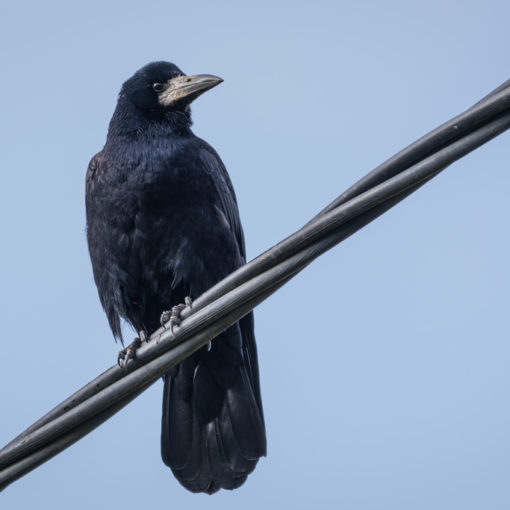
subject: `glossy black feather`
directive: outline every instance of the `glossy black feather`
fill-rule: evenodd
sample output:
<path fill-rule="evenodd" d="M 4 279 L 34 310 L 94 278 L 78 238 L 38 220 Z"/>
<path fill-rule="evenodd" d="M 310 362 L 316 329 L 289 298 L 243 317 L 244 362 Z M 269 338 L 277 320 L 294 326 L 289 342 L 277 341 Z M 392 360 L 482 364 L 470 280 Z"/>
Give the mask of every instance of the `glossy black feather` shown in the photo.
<path fill-rule="evenodd" d="M 115 337 L 122 339 L 120 325 L 123 318 L 137 330 L 145 329 L 150 332 L 157 329 L 161 312 L 184 300 L 185 296 L 197 296 L 245 262 L 245 248 L 235 195 L 227 172 L 215 150 L 192 133 L 189 107 L 185 105 L 176 110 L 157 109 L 149 89 L 151 81 L 161 82 L 182 73 L 174 64 L 160 62 L 147 65 L 124 84 L 111 122 L 105 148 L 90 161 L 86 182 L 87 235 L 94 276 L 100 299 Z M 165 376 L 161 443 L 163 459 L 183 485 L 192 491 L 212 493 L 221 488 L 232 489 L 242 484 L 266 450 L 266 443 L 258 375 L 257 355 L 253 327 L 253 315 L 249 314 L 213 341 L 209 350 L 204 348 L 182 362 Z"/>

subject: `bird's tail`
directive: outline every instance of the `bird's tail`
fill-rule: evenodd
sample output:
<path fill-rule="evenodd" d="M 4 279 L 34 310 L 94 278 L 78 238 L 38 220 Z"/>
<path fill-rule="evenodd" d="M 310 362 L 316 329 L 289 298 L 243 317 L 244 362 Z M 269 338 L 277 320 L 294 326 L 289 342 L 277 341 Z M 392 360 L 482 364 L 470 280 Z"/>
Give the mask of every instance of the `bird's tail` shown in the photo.
<path fill-rule="evenodd" d="M 235 356 L 226 356 L 220 352 L 229 346 L 229 336 L 240 335 L 240 328 L 236 325 L 213 341 L 213 347 L 208 351 L 200 351 L 182 362 L 171 372 L 165 376 L 162 424 L 162 458 L 182 485 L 192 492 L 205 492 L 211 494 L 222 488 L 233 489 L 243 484 L 247 477 L 254 469 L 260 457 L 266 455 L 266 438 L 258 385 L 258 371 L 254 341 L 248 350 L 244 344 L 240 362 L 235 362 Z"/>

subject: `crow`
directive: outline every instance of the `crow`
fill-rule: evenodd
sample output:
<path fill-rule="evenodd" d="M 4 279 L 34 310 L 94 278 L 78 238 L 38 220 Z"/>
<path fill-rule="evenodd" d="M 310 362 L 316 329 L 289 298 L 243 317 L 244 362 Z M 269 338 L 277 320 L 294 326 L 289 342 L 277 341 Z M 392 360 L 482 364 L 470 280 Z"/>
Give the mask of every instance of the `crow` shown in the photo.
<path fill-rule="evenodd" d="M 161 313 L 179 303 L 190 303 L 188 296 L 197 296 L 245 263 L 245 245 L 235 194 L 227 171 L 216 151 L 191 131 L 190 102 L 223 80 L 213 75 L 185 75 L 174 63 L 153 62 L 140 69 L 122 85 L 103 150 L 91 158 L 86 177 L 86 210 L 88 247 L 99 297 L 114 336 L 122 342 L 121 319 L 140 332 L 137 346 L 169 316 Z M 193 492 L 213 493 L 221 489 L 233 489 L 242 485 L 266 451 L 265 427 L 261 400 L 253 318 L 251 312 L 210 343 L 174 367 L 164 378 L 161 444 L 162 458 L 182 485 Z M 125 364 L 135 353 L 129 348 L 120 352 Z"/>

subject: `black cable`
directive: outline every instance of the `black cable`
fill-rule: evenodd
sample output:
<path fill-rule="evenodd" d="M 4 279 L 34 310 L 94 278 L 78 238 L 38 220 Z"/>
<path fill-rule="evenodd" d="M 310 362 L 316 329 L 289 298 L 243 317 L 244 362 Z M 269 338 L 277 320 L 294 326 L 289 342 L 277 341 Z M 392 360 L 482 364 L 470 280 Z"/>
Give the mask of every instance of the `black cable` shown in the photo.
<path fill-rule="evenodd" d="M 469 110 L 423 137 L 377 168 L 349 189 L 300 230 L 237 271 L 195 300 L 192 311 L 177 330 L 175 338 L 168 331 L 160 329 L 151 336 L 152 340 L 159 339 L 159 343 L 152 342 L 137 351 L 137 359 L 130 363 L 128 374 L 115 365 L 40 419 L 0 451 L 0 489 L 55 455 L 82 437 L 123 407 L 173 366 L 239 319 L 290 279 L 318 256 L 364 226 L 420 187 L 451 163 L 510 127 L 510 93 L 508 81 Z"/>

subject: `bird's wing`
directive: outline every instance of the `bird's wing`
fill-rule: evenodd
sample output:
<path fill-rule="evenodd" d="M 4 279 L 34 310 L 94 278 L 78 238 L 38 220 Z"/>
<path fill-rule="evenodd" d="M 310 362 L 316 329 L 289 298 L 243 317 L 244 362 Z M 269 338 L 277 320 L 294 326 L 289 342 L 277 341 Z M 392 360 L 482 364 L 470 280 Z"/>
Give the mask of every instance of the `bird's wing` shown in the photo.
<path fill-rule="evenodd" d="M 88 168 L 86 174 L 86 196 L 87 198 L 98 177 L 98 173 L 101 161 L 102 155 L 102 151 L 101 151 L 94 155 L 89 163 Z"/>
<path fill-rule="evenodd" d="M 229 175 L 221 159 L 214 149 L 201 139 L 200 156 L 206 164 L 204 166 L 209 174 L 216 188 L 218 198 L 222 208 L 222 211 L 226 218 L 236 238 L 243 261 L 246 261 L 246 256 L 244 236 L 241 224 L 236 197 Z"/>
<path fill-rule="evenodd" d="M 86 197 L 87 239 L 94 277 L 102 306 L 105 311 L 111 328 L 115 338 L 122 339 L 120 318 L 111 295 L 111 281 L 108 260 L 108 249 L 107 236 L 108 232 L 104 225 L 105 211 L 102 209 L 100 195 L 101 184 L 108 169 L 102 150 L 92 158 L 89 164 L 86 175 Z"/>
<path fill-rule="evenodd" d="M 162 457 L 181 483 L 191 491 L 213 493 L 221 487 L 231 489 L 240 486 L 256 465 L 259 457 L 266 454 L 266 441 L 262 405 L 260 395 L 258 367 L 252 311 L 220 335 L 212 344 L 184 360 L 165 379 L 162 425 Z M 210 227 L 214 231 L 228 234 L 229 242 L 218 246 L 218 280 L 245 262 L 245 244 L 235 194 L 225 167 L 217 154 L 206 142 L 193 140 L 193 162 L 200 177 L 208 182 L 203 184 L 219 216 L 210 220 L 218 220 L 219 224 Z"/>
<path fill-rule="evenodd" d="M 205 165 L 209 172 L 214 172 L 213 178 L 223 211 L 235 235 L 243 261 L 246 262 L 246 257 L 244 235 L 241 224 L 236 197 L 229 175 L 224 165 L 219 156 L 214 149 L 205 142 L 201 141 L 203 145 L 201 149 L 201 157 L 207 159 L 207 165 Z M 263 416 L 260 390 L 258 360 L 257 351 L 254 333 L 254 325 L 253 312 L 251 312 L 241 319 L 240 324 L 243 340 L 243 348 L 245 359 L 248 361 L 247 366 L 249 376 L 262 419 L 263 421 Z"/>

